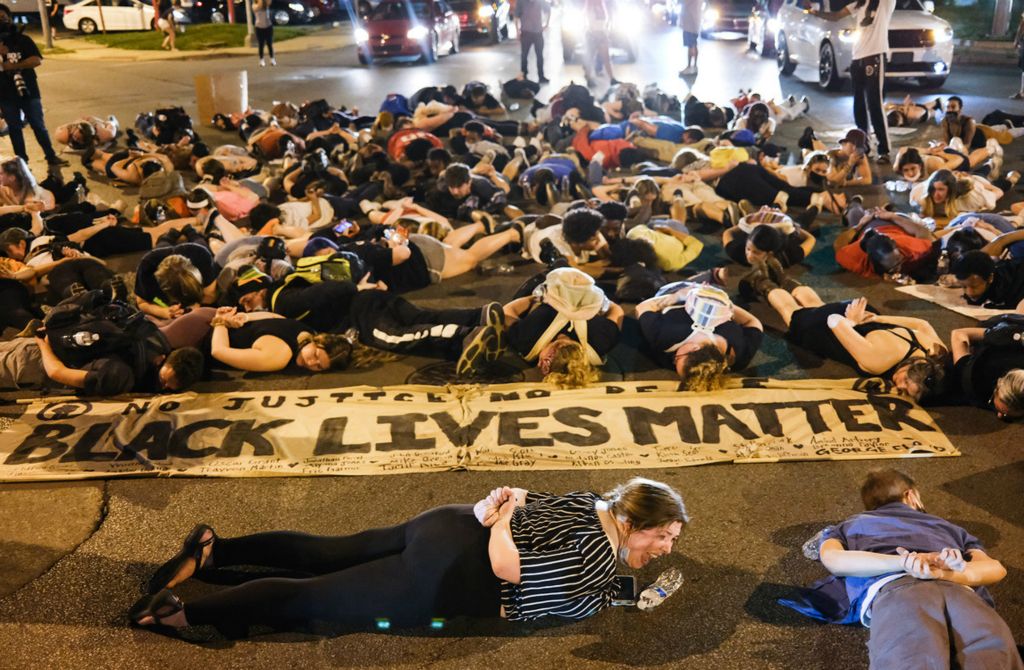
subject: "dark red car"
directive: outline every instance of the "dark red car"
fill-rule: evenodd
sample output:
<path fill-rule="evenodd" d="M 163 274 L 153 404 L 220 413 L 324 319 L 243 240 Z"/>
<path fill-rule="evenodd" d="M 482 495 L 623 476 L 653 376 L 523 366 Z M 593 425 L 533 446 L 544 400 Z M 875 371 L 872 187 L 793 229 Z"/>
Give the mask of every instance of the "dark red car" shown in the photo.
<path fill-rule="evenodd" d="M 458 52 L 460 43 L 460 27 L 458 17 L 446 0 L 385 0 L 374 6 L 360 2 L 359 9 L 360 17 L 354 28 L 359 60 L 364 65 L 378 59 L 421 59 L 425 62 L 434 62 L 441 53 L 453 54 Z"/>

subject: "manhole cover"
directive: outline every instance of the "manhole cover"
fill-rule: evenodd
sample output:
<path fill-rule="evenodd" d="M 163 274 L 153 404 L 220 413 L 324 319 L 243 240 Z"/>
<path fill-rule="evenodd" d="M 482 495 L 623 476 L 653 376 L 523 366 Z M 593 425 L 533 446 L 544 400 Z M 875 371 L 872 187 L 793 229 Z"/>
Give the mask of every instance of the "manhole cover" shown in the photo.
<path fill-rule="evenodd" d="M 442 386 L 450 384 L 498 384 L 520 382 L 524 381 L 524 374 L 520 368 L 500 361 L 489 364 L 473 375 L 458 376 L 455 370 L 456 366 L 455 362 L 446 361 L 427 365 L 415 371 L 407 378 L 405 383 Z"/>

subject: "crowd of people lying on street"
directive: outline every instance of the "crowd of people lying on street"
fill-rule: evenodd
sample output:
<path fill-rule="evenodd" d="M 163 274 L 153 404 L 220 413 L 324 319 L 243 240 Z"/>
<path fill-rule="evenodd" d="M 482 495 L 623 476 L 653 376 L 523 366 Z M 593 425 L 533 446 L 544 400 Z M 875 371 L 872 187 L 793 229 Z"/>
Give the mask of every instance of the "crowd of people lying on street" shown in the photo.
<path fill-rule="evenodd" d="M 217 366 L 252 372 L 340 370 L 410 353 L 448 357 L 467 380 L 509 350 L 538 367 L 545 380 L 570 388 L 593 383 L 619 337 L 630 303 L 653 358 L 679 375 L 682 389 L 710 392 L 750 363 L 763 339 L 763 324 L 728 295 L 725 282 L 736 266 L 691 271 L 704 245 L 687 227 L 708 222 L 720 226 L 725 254 L 740 270 L 741 301 L 764 300 L 782 317 L 792 343 L 868 376 L 886 378 L 895 390 L 914 399 L 975 404 L 1008 419 L 1024 414 L 1024 353 L 1019 344 L 1023 316 L 1009 314 L 954 333 L 947 342 L 924 319 L 876 313 L 860 296 L 828 304 L 790 272 L 811 252 L 823 223 L 843 227 L 834 245 L 837 264 L 867 278 L 961 286 L 968 303 L 1019 313 L 1024 307 L 1022 204 L 1006 202 L 1020 174 L 1003 170 L 1003 147 L 1024 131 L 1024 118 L 996 111 L 977 122 L 964 112 L 960 98 L 890 106 L 892 124 L 940 122 L 940 141 L 901 148 L 892 167 L 910 207 L 868 207 L 856 188 L 882 180 L 866 134 L 853 128 L 831 147 L 808 126 L 793 149 L 775 144 L 777 124 L 796 122 L 810 107 L 806 99 L 766 100 L 748 90 L 724 106 L 620 82 L 598 99 L 586 88 L 571 83 L 543 104 L 529 82 L 518 78 L 496 92 L 479 82 L 388 95 L 373 116 L 318 100 L 215 117 L 215 126 L 238 134 L 238 143 L 208 147 L 182 107 L 141 114 L 129 130 L 112 118 L 83 117 L 56 129 L 55 138 L 82 163 L 70 180 L 54 169 L 40 182 L 19 157 L 0 162 L 0 323 L 10 337 L 0 344 L 2 387 L 65 385 L 87 395 L 185 390 Z M 427 309 L 404 295 L 469 272 L 508 273 L 517 256 L 535 263 L 538 272 L 501 303 L 489 302 L 470 308 Z M 108 204 L 89 190 L 90 179 L 122 186 L 124 198 Z M 134 274 L 117 275 L 104 259 L 125 254 L 142 255 Z M 527 96 L 528 120 L 511 120 L 501 98 Z"/>

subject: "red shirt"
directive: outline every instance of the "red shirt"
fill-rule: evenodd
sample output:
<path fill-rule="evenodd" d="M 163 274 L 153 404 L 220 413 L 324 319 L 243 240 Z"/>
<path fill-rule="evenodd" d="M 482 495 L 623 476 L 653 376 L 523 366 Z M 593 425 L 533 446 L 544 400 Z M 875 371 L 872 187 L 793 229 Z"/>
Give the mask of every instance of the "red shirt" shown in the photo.
<path fill-rule="evenodd" d="M 614 169 L 620 166 L 619 155 L 623 149 L 635 147 L 632 143 L 622 139 L 598 140 L 591 140 L 589 136 L 590 128 L 582 127 L 573 138 L 572 146 L 586 162 L 591 161 L 596 152 L 602 152 L 604 156 L 602 163 L 603 169 Z"/>
<path fill-rule="evenodd" d="M 405 150 L 408 144 L 417 139 L 425 139 L 431 143 L 435 148 L 442 148 L 443 144 L 439 138 L 433 134 L 424 130 L 413 128 L 407 128 L 396 132 L 389 138 L 387 146 L 387 152 L 392 159 L 398 161 L 403 159 L 405 155 Z"/>
<path fill-rule="evenodd" d="M 908 233 L 902 228 L 893 224 L 875 227 L 876 231 L 886 235 L 892 239 L 896 247 L 902 254 L 904 258 L 904 266 L 914 264 L 929 254 L 934 243 L 930 240 L 918 238 Z M 865 277 L 877 277 L 875 273 L 867 254 L 860 246 L 860 238 L 836 250 L 836 260 L 839 265 L 852 272 Z"/>

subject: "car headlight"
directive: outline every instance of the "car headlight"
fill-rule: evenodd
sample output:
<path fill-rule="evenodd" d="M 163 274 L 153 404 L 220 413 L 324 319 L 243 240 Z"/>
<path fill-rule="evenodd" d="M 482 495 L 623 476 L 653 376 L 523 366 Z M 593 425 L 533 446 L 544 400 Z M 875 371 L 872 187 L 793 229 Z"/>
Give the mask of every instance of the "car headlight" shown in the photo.
<path fill-rule="evenodd" d="M 933 29 L 932 32 L 933 38 L 936 43 L 944 43 L 953 39 L 953 32 L 952 28 L 947 26 L 947 27 L 940 29 Z"/>
<path fill-rule="evenodd" d="M 492 17 L 494 15 L 495 11 L 492 5 L 486 4 L 480 7 L 477 12 L 478 17 L 484 19 Z"/>
<path fill-rule="evenodd" d="M 302 3 L 296 2 L 292 2 L 288 4 L 288 8 L 296 12 L 303 12 L 306 8 Z"/>
<path fill-rule="evenodd" d="M 859 29 L 844 29 L 839 31 L 839 38 L 841 42 L 846 43 L 853 43 L 858 39 L 859 33 Z"/>
<path fill-rule="evenodd" d="M 720 12 L 716 9 L 712 7 L 708 7 L 703 13 L 702 21 L 706 25 L 712 25 L 716 23 L 720 17 Z"/>
<path fill-rule="evenodd" d="M 419 25 L 408 30 L 407 34 L 407 38 L 413 40 L 421 40 L 427 37 L 428 30 L 425 26 Z"/>
<path fill-rule="evenodd" d="M 368 31 L 363 28 L 355 28 L 354 33 L 354 38 L 357 43 L 366 43 L 369 39 L 369 35 Z"/>
<path fill-rule="evenodd" d="M 769 33 L 774 34 L 778 33 L 778 32 L 781 27 L 781 23 L 778 18 L 773 17 L 768 19 L 766 23 L 766 27 Z"/>
<path fill-rule="evenodd" d="M 565 31 L 574 34 L 580 33 L 585 23 L 584 13 L 581 9 L 573 7 L 564 9 L 562 19 L 562 26 Z"/>

